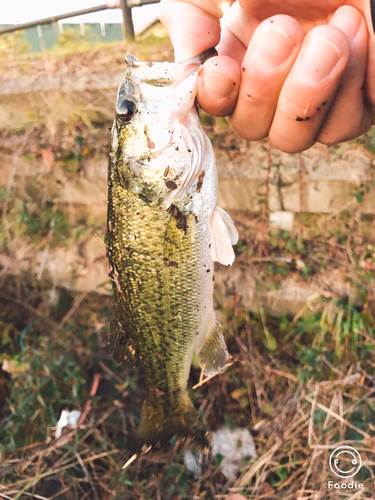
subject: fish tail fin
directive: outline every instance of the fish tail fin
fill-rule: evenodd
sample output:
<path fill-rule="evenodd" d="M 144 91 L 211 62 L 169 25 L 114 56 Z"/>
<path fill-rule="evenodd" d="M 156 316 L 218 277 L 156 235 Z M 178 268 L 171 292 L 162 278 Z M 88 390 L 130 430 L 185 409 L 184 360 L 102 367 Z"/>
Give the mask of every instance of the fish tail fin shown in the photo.
<path fill-rule="evenodd" d="M 226 366 L 228 358 L 228 353 L 224 338 L 219 325 L 216 320 L 215 315 L 213 317 L 210 328 L 208 331 L 203 343 L 196 355 L 200 365 L 204 370 L 204 374 L 208 376 L 212 375 L 222 370 Z"/>
<path fill-rule="evenodd" d="M 151 446 L 155 448 L 164 447 L 173 436 L 194 441 L 199 446 L 204 447 L 208 447 L 208 430 L 205 424 L 199 419 L 198 414 L 189 397 L 186 390 L 180 397 L 173 409 L 170 409 L 166 403 L 158 402 L 158 398 L 148 396 L 143 404 L 141 414 L 141 421 L 137 432 L 136 441 L 136 447 L 139 451 L 142 448 Z"/>

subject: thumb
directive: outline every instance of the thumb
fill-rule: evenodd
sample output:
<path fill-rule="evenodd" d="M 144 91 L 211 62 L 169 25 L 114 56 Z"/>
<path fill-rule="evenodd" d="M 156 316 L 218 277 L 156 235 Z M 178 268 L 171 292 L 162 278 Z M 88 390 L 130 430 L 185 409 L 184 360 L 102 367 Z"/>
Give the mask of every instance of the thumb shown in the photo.
<path fill-rule="evenodd" d="M 171 0 L 162 0 L 159 15 L 161 21 L 168 33 L 174 47 L 176 62 L 185 60 L 195 56 L 210 48 L 214 47 L 220 42 L 220 33 L 221 29 L 219 20 L 222 16 L 222 11 L 220 4 L 217 0 L 194 0 L 190 2 Z"/>

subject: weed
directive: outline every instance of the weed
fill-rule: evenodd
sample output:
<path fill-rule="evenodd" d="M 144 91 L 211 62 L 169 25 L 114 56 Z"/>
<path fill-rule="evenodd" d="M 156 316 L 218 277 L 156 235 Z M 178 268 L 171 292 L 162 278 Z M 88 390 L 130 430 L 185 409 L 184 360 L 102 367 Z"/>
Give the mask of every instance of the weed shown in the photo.
<path fill-rule="evenodd" d="M 56 238 L 54 240 L 56 245 L 60 244 L 70 236 L 71 232 L 66 213 L 56 207 L 55 203 L 51 201 L 45 202 L 44 206 L 40 208 L 35 208 L 31 211 L 29 211 L 28 204 L 24 199 L 21 215 L 20 213 L 20 221 L 25 227 L 25 233 L 27 236 L 31 236 L 39 240 L 47 236 L 49 230 L 52 228 Z"/>
<path fill-rule="evenodd" d="M 30 49 L 30 43 L 26 40 L 23 37 L 24 32 L 21 30 L 15 32 L 3 35 L 0 38 L 0 60 L 5 59 L 11 59 L 19 57 L 27 53 Z"/>
<path fill-rule="evenodd" d="M 221 455 L 211 462 L 198 481 L 187 470 L 175 439 L 166 451 L 144 454 L 126 470 L 122 470 L 137 427 L 146 390 L 141 374 L 133 368 L 115 364 L 107 352 L 107 326 L 111 312 L 111 297 L 92 293 L 71 292 L 35 275 L 18 255 L 47 248 L 74 247 L 88 228 L 88 215 L 76 213 L 75 223 L 53 197 L 46 197 L 41 185 L 51 170 L 61 170 L 67 180 L 86 175 L 87 160 L 107 151 L 109 117 L 97 115 L 93 124 L 87 115 L 72 118 L 57 111 L 57 100 L 49 109 L 32 115 L 20 158 L 30 166 L 42 164 L 33 191 L 23 192 L 17 178 L 9 190 L 1 191 L 1 199 L 6 201 L 3 217 L 6 223 L 0 230 L 2 253 L 0 327 L 0 451 L 0 496 L 82 499 L 108 499 L 209 498 L 235 492 L 249 498 L 328 498 L 324 483 L 329 477 L 328 464 L 330 452 L 342 442 L 359 448 L 364 465 L 358 477 L 364 484 L 363 498 L 370 498 L 374 489 L 373 453 L 375 406 L 375 367 L 373 359 L 375 339 L 375 244 L 372 219 L 359 213 L 368 191 L 366 182 L 353 191 L 353 205 L 332 215 L 296 214 L 296 228 L 288 231 L 268 227 L 269 202 L 263 191 L 260 203 L 262 214 L 238 217 L 241 224 L 236 263 L 254 281 L 257 298 L 272 291 L 282 297 L 288 280 L 301 287 L 314 286 L 319 289 L 295 314 L 283 307 L 282 316 L 271 315 L 267 304 L 248 312 L 231 284 L 224 283 L 219 308 L 229 350 L 236 362 L 226 371 L 193 391 L 200 378 L 200 368 L 193 362 L 189 392 L 194 405 L 212 430 L 224 426 L 249 428 L 253 434 L 259 459 L 245 463 L 236 481 L 229 482 L 220 471 Z M 243 144 L 227 128 L 224 119 L 211 119 L 200 115 L 214 142 L 235 160 Z M 134 53 L 141 58 L 170 55 L 170 44 L 162 36 L 142 40 Z M 63 409 L 82 411 L 82 419 L 76 428 L 65 428 L 61 439 L 55 439 L 55 426 Z M 281 194 L 283 186 L 281 155 L 275 165 L 265 167 L 269 174 L 266 189 L 273 183 Z M 68 44 L 55 52 L 59 63 L 74 66 L 75 50 Z M 17 124 L 17 129 L 0 133 L 10 149 L 14 141 L 25 138 L 25 126 Z M 112 56 L 126 51 L 124 43 L 102 49 Z M 12 257 L 19 265 L 13 276 L 6 265 Z M 371 151 L 371 133 L 361 143 Z M 62 119 L 57 123 L 51 118 L 56 114 Z M 269 152 L 265 142 L 263 155 Z"/>

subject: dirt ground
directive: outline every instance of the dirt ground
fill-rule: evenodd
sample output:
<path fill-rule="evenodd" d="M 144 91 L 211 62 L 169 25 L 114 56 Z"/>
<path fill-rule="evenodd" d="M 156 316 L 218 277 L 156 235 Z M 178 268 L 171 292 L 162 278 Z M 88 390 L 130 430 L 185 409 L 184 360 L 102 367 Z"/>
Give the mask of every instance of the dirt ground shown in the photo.
<path fill-rule="evenodd" d="M 375 357 L 375 241 L 373 216 L 365 209 L 373 182 L 370 168 L 375 152 L 371 133 L 347 146 L 353 158 L 368 158 L 370 176 L 355 183 L 347 206 L 327 214 L 296 212 L 294 226 L 289 230 L 272 226 L 267 195 L 278 161 L 286 168 L 286 159 L 270 155 L 266 141 L 256 147 L 264 150 L 266 176 L 258 194 L 259 202 L 257 212 L 232 212 L 241 239 L 236 247 L 236 266 L 223 272 L 217 268 L 215 303 L 234 364 L 223 373 L 200 384 L 200 369 L 193 364 L 188 391 L 196 408 L 211 430 L 244 428 L 251 432 L 258 456 L 238 458 L 236 475 L 228 478 L 222 471 L 222 453 L 202 462 L 198 478 L 187 466 L 183 454 L 187 445 L 172 439 L 165 451 L 149 452 L 123 470 L 140 417 L 140 407 L 147 391 L 139 369 L 117 365 L 110 357 L 107 346 L 108 323 L 111 315 L 111 295 L 87 286 L 79 291 L 70 285 L 78 273 L 87 274 L 104 257 L 105 211 L 90 202 L 79 204 L 58 201 L 55 188 L 81 176 L 86 182 L 92 172 L 92 192 L 102 183 L 95 170 L 95 159 L 107 155 L 113 110 L 113 90 L 104 86 L 83 101 L 75 98 L 78 86 L 64 96 L 42 86 L 52 81 L 87 82 L 88 75 L 118 74 L 126 51 L 157 60 L 172 58 L 171 46 L 160 32 L 130 47 L 122 43 L 86 51 L 67 51 L 3 61 L 4 77 L 0 85 L 5 112 L 0 117 L 0 159 L 6 182 L 0 182 L 1 215 L 0 234 L 0 483 L 0 498 L 61 500 L 250 499 L 310 500 L 375 498 Z M 254 146 L 236 138 L 225 121 L 201 117 L 218 154 L 224 154 L 235 163 Z M 260 302 L 255 310 L 244 297 L 251 283 L 253 301 L 264 293 L 285 296 L 296 286 L 317 288 L 293 313 L 282 307 L 273 315 L 268 302 Z M 329 467 L 330 454 L 340 446 L 352 446 L 361 455 L 362 465 L 353 481 L 336 477 Z M 78 425 L 65 428 L 61 437 L 54 435 L 63 408 L 82 412 Z M 21 94 L 10 94 L 12 84 L 41 86 L 22 102 Z M 53 279 L 62 267 L 70 279 L 62 286 Z M 344 154 L 339 145 L 328 150 L 332 158 Z"/>

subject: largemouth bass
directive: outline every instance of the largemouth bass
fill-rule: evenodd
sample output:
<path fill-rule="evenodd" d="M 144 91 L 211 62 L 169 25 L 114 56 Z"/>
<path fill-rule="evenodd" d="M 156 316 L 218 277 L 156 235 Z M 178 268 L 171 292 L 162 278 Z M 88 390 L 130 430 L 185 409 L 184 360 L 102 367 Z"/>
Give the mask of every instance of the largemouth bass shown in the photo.
<path fill-rule="evenodd" d="M 198 65 L 193 70 L 177 64 L 138 62 L 133 56 L 127 56 L 127 70 L 118 92 L 110 155 L 108 186 L 109 190 L 107 244 L 114 299 L 114 310 L 109 341 L 115 358 L 118 362 L 129 361 L 142 366 L 149 393 L 142 407 L 137 439 L 138 446 L 163 445 L 174 435 L 191 438 L 206 445 L 206 427 L 199 419 L 188 395 L 187 384 L 194 352 L 207 376 L 217 372 L 226 365 L 229 355 L 213 309 L 213 260 L 229 265 L 235 260 L 232 246 L 238 239 L 237 232 L 228 214 L 217 207 L 217 171 L 211 143 L 201 128 L 195 103 Z"/>

